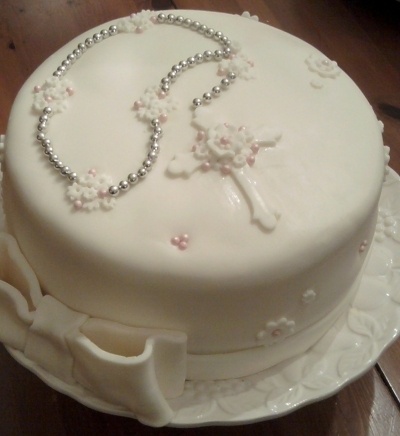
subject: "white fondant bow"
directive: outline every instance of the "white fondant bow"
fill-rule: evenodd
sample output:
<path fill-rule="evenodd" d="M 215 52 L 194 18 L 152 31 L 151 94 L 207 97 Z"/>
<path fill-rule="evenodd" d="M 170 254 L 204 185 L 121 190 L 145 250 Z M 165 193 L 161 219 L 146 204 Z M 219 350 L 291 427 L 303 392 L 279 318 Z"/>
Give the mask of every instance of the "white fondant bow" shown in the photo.
<path fill-rule="evenodd" d="M 114 405 L 122 406 L 133 412 L 138 420 L 149 425 L 158 426 L 166 425 L 174 414 L 166 399 L 179 396 L 183 390 L 186 373 L 186 335 L 180 332 L 130 327 L 114 322 L 93 318 L 72 310 L 51 296 L 42 294 L 39 283 L 33 271 L 22 254 L 15 239 L 7 233 L 0 233 L 0 341 L 11 347 L 23 352 L 26 357 L 62 382 L 72 385 L 78 383 L 91 392 L 97 397 Z"/>

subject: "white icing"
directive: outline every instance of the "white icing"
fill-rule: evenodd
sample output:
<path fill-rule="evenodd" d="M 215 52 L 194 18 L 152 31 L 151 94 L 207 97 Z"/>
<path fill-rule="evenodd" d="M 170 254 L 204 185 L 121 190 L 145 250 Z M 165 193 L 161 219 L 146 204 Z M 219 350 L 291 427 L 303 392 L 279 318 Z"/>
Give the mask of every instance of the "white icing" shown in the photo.
<path fill-rule="evenodd" d="M 136 402 L 137 383 L 125 389 L 119 357 L 111 359 L 115 384 L 101 381 L 101 372 L 109 368 L 110 356 L 127 347 L 125 339 L 139 334 L 137 329 L 177 331 L 188 338 L 188 355 L 173 353 L 180 377 L 194 380 L 238 377 L 256 372 L 297 354 L 312 346 L 348 307 L 355 292 L 365 257 L 359 253 L 360 244 L 373 238 L 385 160 L 380 128 L 372 109 L 354 83 L 330 61 L 303 42 L 280 31 L 242 17 L 202 12 L 176 11 L 222 31 L 240 43 L 241 50 L 254 64 L 252 80 L 239 80 L 208 107 L 192 110 L 189 102 L 214 86 L 216 66 L 212 61 L 188 70 L 173 86 L 170 98 L 156 94 L 161 70 L 208 48 L 217 42 L 177 26 L 151 26 L 138 36 L 126 32 L 94 46 L 67 73 L 77 91 L 63 114 L 52 119 L 51 138 L 60 154 L 81 175 L 93 167 L 117 181 L 142 162 L 149 138 L 148 119 L 168 113 L 157 164 L 145 181 L 120 198 L 117 208 L 93 214 L 75 213 L 66 199 L 64 180 L 47 165 L 38 145 L 32 138 L 38 115 L 31 112 L 32 92 L 87 35 L 81 36 L 44 63 L 25 84 L 15 102 L 9 122 L 5 157 L 4 202 L 9 230 L 16 238 L 25 258 L 11 263 L 8 248 L 1 251 L 2 320 L 15 326 L 1 339 L 22 351 L 37 307 L 41 316 L 35 322 L 48 356 L 56 349 L 66 354 L 65 341 L 51 336 L 53 319 L 43 300 L 72 322 L 75 340 L 66 342 L 74 356 L 73 375 L 67 358 L 63 367 L 49 363 L 49 369 L 67 374 L 100 396 L 141 413 L 144 421 L 157 425 L 170 419 L 170 410 L 164 408 L 162 387 L 156 392 L 157 412 L 147 417 Z M 96 192 L 88 184 L 102 177 L 90 174 L 80 179 L 67 193 L 88 208 L 103 206 Z M 397 237 L 396 217 L 386 216 L 382 208 L 379 235 Z M 311 305 L 299 303 L 299 290 L 319 289 Z M 336 78 L 318 92 L 310 87 L 310 73 L 322 80 Z M 230 138 L 235 152 L 220 147 L 224 131 Z M 117 336 L 102 335 L 119 324 Z M 125 22 L 137 34 L 135 17 Z M 309 72 L 303 62 L 313 51 L 316 60 L 308 61 Z M 108 27 L 110 23 L 90 31 L 88 35 Z M 199 140 L 192 142 L 201 130 L 206 136 Z M 311 299 L 308 290 L 301 298 Z M 28 261 L 38 278 L 26 266 Z M 136 97 L 140 102 L 131 110 Z M 106 336 L 115 339 L 103 343 Z"/>
<path fill-rule="evenodd" d="M 67 100 L 73 93 L 72 82 L 65 78 L 59 79 L 55 77 L 51 77 L 46 79 L 43 85 L 39 85 L 39 87 L 34 88 L 33 108 L 40 113 L 44 108 L 50 104 L 55 114 L 56 113 L 60 113 L 65 111 L 68 107 Z"/>

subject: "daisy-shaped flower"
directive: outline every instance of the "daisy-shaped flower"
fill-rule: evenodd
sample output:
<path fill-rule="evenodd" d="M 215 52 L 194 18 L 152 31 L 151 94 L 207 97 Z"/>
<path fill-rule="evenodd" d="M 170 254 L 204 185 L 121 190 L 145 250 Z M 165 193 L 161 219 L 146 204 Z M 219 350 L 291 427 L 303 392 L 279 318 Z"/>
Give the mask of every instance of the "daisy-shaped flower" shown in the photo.
<path fill-rule="evenodd" d="M 257 333 L 257 340 L 267 345 L 283 341 L 287 337 L 293 334 L 295 330 L 295 321 L 289 320 L 285 317 L 283 317 L 276 321 L 271 321 L 267 323 L 265 329 L 261 330 Z"/>
<path fill-rule="evenodd" d="M 149 121 L 162 115 L 165 115 L 174 110 L 179 106 L 177 100 L 165 93 L 157 86 L 153 86 L 146 89 L 143 95 L 139 100 L 135 101 L 133 107 L 136 112 L 138 118 L 141 120 Z"/>
<path fill-rule="evenodd" d="M 234 72 L 237 77 L 248 80 L 255 78 L 254 67 L 254 62 L 248 59 L 248 57 L 241 53 L 234 53 L 227 59 L 223 59 L 218 65 L 218 75 L 225 75 L 230 72 Z"/>
<path fill-rule="evenodd" d="M 340 73 L 340 69 L 338 66 L 337 62 L 330 60 L 324 56 L 320 54 L 312 54 L 305 61 L 308 66 L 309 70 L 316 73 L 321 77 L 326 78 L 333 78 L 337 77 Z"/>

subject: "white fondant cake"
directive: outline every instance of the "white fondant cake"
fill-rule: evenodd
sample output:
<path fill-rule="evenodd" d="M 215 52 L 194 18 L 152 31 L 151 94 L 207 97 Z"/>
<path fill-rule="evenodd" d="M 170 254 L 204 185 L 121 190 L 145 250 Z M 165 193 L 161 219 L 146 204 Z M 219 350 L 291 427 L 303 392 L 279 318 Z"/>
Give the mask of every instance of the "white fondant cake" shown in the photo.
<path fill-rule="evenodd" d="M 199 11 L 174 11 L 175 16 L 157 19 L 157 13 L 146 11 L 89 31 L 55 53 L 36 70 L 21 90 L 12 109 L 5 141 L 3 192 L 8 233 L 2 235 L 0 278 L 1 339 L 66 383 L 79 383 L 106 401 L 131 409 L 142 421 L 154 425 L 167 424 L 173 413 L 164 398 L 180 395 L 185 379 L 214 379 L 235 378 L 254 373 L 305 351 L 316 342 L 351 304 L 375 229 L 377 206 L 385 170 L 385 159 L 380 126 L 365 97 L 340 67 L 311 46 L 283 32 L 245 17 Z"/>

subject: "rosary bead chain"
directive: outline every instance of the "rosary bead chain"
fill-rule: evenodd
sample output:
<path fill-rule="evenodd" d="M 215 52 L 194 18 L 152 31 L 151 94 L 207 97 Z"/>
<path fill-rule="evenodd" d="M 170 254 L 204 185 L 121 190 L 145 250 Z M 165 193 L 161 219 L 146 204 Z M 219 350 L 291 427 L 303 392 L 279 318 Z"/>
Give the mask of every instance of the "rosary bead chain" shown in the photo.
<path fill-rule="evenodd" d="M 161 79 L 160 87 L 163 92 L 168 93 L 171 85 L 181 73 L 201 63 L 211 61 L 220 61 L 231 56 L 231 41 L 223 33 L 191 19 L 169 14 L 160 13 L 157 17 L 157 22 L 177 25 L 190 29 L 216 41 L 221 45 L 221 49 L 213 50 L 207 50 L 202 53 L 197 53 L 193 56 L 181 61 L 173 66 L 166 76 Z M 157 159 L 160 150 L 159 141 L 163 134 L 158 117 L 150 121 L 151 132 L 149 150 L 145 159 L 136 172 L 129 173 L 126 179 L 120 181 L 118 185 L 111 185 L 108 189 L 108 195 L 115 197 L 121 192 L 129 190 L 131 186 L 136 184 L 147 176 Z M 50 139 L 46 136 L 53 112 L 50 103 L 43 110 L 39 118 L 37 126 L 37 139 L 41 144 L 45 155 L 54 168 L 71 182 L 77 181 L 79 177 L 69 166 L 64 164 L 55 152 Z M 79 43 L 73 51 L 69 53 L 53 73 L 54 77 L 61 79 L 83 55 L 88 50 L 102 41 L 118 34 L 118 26 L 112 25 L 107 29 L 102 29 L 91 37 L 86 38 L 84 42 Z M 205 92 L 202 98 L 195 98 L 192 103 L 196 107 L 201 106 L 203 102 L 210 103 L 213 98 L 218 97 L 222 89 L 227 89 L 236 77 L 233 72 L 229 72 L 225 78 L 221 80 L 220 86 L 214 86 L 210 92 Z"/>

